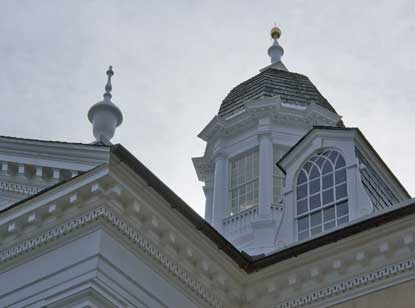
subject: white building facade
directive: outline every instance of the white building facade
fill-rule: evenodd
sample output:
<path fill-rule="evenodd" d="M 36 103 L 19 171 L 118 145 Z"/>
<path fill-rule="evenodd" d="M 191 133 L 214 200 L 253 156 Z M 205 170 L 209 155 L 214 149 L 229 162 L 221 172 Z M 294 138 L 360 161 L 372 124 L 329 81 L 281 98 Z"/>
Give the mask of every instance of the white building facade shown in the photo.
<path fill-rule="evenodd" d="M 87 144 L 0 137 L 0 307 L 214 307 L 218 308 L 373 307 L 413 308 L 415 279 L 415 203 L 358 129 L 345 127 L 339 115 L 306 76 L 288 71 L 281 61 L 283 50 L 278 41 L 282 31 L 273 27 L 271 34 L 274 41 L 268 52 L 272 63 L 259 74 L 235 87 L 224 100 L 218 113 L 199 135 L 207 143 L 204 156 L 192 159 L 206 197 L 205 221 L 198 215 L 148 169 L 121 145 L 112 145 L 110 141 L 123 119 L 121 111 L 111 100 L 113 68 L 107 71 L 108 79 L 103 100 L 92 106 L 88 114 L 96 141 Z"/>

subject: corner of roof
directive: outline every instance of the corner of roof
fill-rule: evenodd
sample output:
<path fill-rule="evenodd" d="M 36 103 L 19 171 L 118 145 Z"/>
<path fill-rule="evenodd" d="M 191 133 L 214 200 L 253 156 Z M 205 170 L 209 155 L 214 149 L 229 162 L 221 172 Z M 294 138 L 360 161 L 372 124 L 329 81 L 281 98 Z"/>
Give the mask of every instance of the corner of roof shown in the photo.
<path fill-rule="evenodd" d="M 34 194 L 11 204 L 5 208 L 0 210 L 0 215 L 27 202 L 43 195 L 55 189 L 64 185 L 75 181 L 82 177 L 84 177 L 92 173 L 106 165 L 107 165 L 107 163 L 103 163 L 103 164 L 97 166 L 87 171 L 81 172 L 77 175 L 71 178 L 63 180 L 53 185 L 49 186 Z"/>

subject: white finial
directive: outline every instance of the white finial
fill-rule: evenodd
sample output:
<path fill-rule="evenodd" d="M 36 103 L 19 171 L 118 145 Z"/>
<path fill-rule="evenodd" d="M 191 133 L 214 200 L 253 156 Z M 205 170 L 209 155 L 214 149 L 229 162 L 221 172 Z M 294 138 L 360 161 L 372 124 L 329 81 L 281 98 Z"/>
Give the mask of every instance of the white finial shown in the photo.
<path fill-rule="evenodd" d="M 279 45 L 278 40 L 279 39 L 281 35 L 281 31 L 278 27 L 274 26 L 271 30 L 271 38 L 273 39 L 273 43 L 271 47 L 268 50 L 268 55 L 270 56 L 272 65 L 273 64 L 277 64 L 275 63 L 281 62 L 281 58 L 284 53 L 284 49 Z"/>
<path fill-rule="evenodd" d="M 102 142 L 107 144 L 111 144 L 110 141 L 114 134 L 116 128 L 122 123 L 123 119 L 122 113 L 118 107 L 111 101 L 112 95 L 111 93 L 112 89 L 111 79 L 114 74 L 111 65 L 106 73 L 108 77 L 107 82 L 105 86 L 104 100 L 93 105 L 90 109 L 88 113 L 88 117 L 89 121 L 93 124 L 93 133 L 96 139 L 96 142 Z"/>

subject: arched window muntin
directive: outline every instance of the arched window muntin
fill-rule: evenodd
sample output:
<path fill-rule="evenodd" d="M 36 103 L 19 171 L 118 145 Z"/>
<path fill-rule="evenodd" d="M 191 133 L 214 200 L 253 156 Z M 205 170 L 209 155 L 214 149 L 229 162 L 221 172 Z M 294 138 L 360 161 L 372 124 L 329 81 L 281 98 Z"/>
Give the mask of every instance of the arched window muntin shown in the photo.
<path fill-rule="evenodd" d="M 346 164 L 343 156 L 338 150 L 332 149 L 326 149 L 316 153 L 308 159 L 301 169 L 297 176 L 296 189 L 296 212 L 298 239 L 302 240 L 326 231 L 331 230 L 349 221 Z"/>

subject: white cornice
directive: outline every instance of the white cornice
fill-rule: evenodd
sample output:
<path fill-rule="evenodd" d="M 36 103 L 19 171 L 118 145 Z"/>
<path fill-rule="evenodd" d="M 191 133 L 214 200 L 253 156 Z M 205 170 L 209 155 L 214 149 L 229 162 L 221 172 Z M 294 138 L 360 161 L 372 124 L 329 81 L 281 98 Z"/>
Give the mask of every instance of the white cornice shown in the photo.
<path fill-rule="evenodd" d="M 4 161 L 49 167 L 85 171 L 103 163 L 108 162 L 110 149 L 109 147 L 88 145 L 53 142 L 31 140 L 0 137 L 0 161 Z"/>
<path fill-rule="evenodd" d="M 39 247 L 64 236 L 78 229 L 89 225 L 94 222 L 100 221 L 104 221 L 114 227 L 131 241 L 135 243 L 137 247 L 166 269 L 171 275 L 178 279 L 194 292 L 202 299 L 207 302 L 213 307 L 219 308 L 223 308 L 224 304 L 184 270 L 144 238 L 131 226 L 125 222 L 110 210 L 105 207 L 99 207 L 79 217 L 73 219 L 55 227 L 37 236 L 18 245 L 12 247 L 0 253 L 0 264 L 4 263 L 13 258 L 30 252 Z"/>
<path fill-rule="evenodd" d="M 288 123 L 298 123 L 302 125 L 306 124 L 311 125 L 321 125 L 336 126 L 337 122 L 342 118 L 336 114 L 316 104 L 309 104 L 311 105 L 283 103 L 278 95 L 274 97 L 257 99 L 246 101 L 241 111 L 226 118 L 215 116 L 197 137 L 205 141 L 210 142 L 222 136 L 228 136 L 252 126 L 256 124 L 257 120 L 265 116 L 270 117 L 274 120 L 279 122 L 284 121 Z"/>
<path fill-rule="evenodd" d="M 210 161 L 205 157 L 194 157 L 192 159 L 199 181 L 201 181 L 208 182 L 212 180 L 214 170 L 214 166 L 212 162 Z"/>
<path fill-rule="evenodd" d="M 368 272 L 326 287 L 314 291 L 278 304 L 272 307 L 275 308 L 286 308 L 309 307 L 318 307 L 320 308 L 333 306 L 333 304 L 337 304 L 365 294 L 367 294 L 389 286 L 408 281 L 413 279 L 415 267 L 415 259 L 409 259 L 382 267 L 374 271 Z"/>
<path fill-rule="evenodd" d="M 55 188 L 28 200 L 17 206 L 12 205 L 10 209 L 0 214 L 0 229 L 12 221 L 39 209 L 58 199 L 86 186 L 108 174 L 108 167 L 106 164 L 87 173 L 60 185 Z"/>
<path fill-rule="evenodd" d="M 412 279 L 415 267 L 415 260 L 412 255 L 412 258 L 390 263 L 370 271 L 364 271 L 349 278 L 333 283 L 320 277 L 320 285 L 327 285 L 310 292 L 300 292 L 301 288 L 294 285 L 299 282 L 296 277 L 303 277 L 298 270 L 293 271 L 293 276 L 289 276 L 272 274 L 274 285 L 268 279 L 260 278 L 262 282 L 248 280 L 243 283 L 247 291 L 247 303 L 242 307 L 272 307 L 279 308 L 314 307 L 325 307 L 352 298 L 395 284 Z M 214 295 L 215 291 L 204 286 L 172 259 L 161 251 L 152 243 L 141 235 L 136 229 L 106 207 L 98 207 L 75 218 L 69 220 L 23 242 L 0 252 L 0 266 L 17 257 L 24 257 L 27 253 L 34 254 L 36 249 L 53 242 L 57 244 L 56 240 L 64 241 L 66 236 L 76 231 L 80 233 L 83 227 L 90 227 L 95 223 L 104 223 L 112 226 L 114 231 L 120 232 L 123 238 L 127 237 L 138 248 L 146 255 L 166 270 L 171 275 L 179 280 L 200 298 L 211 306 L 219 308 L 228 307 L 237 307 L 227 305 Z M 283 279 L 288 278 L 288 288 L 295 288 L 297 296 L 276 305 L 270 303 L 275 301 L 275 297 L 271 295 L 277 290 L 275 279 Z M 311 280 L 314 275 L 320 275 L 321 270 L 317 267 L 315 273 L 311 269 Z M 339 255 L 330 256 L 326 253 L 325 257 L 339 260 Z M 313 265 L 305 263 L 306 267 L 313 269 Z M 261 292 L 252 298 L 252 292 Z M 333 271 L 338 271 L 334 265 Z M 342 275 L 348 277 L 344 271 Z M 261 272 L 255 276 L 262 276 Z M 226 280 L 226 276 L 220 279 Z M 285 291 L 279 288 L 280 292 Z M 322 271 L 327 275 L 327 271 Z"/>

